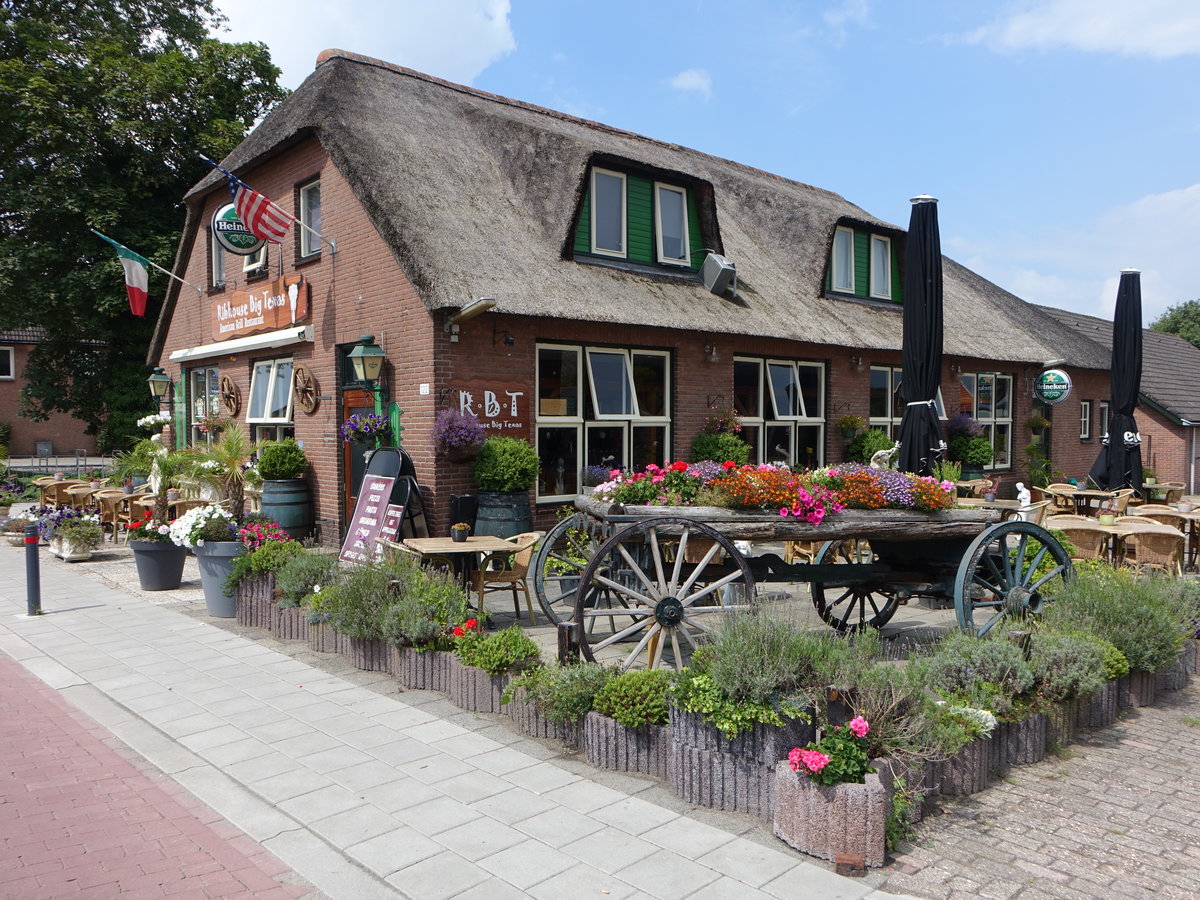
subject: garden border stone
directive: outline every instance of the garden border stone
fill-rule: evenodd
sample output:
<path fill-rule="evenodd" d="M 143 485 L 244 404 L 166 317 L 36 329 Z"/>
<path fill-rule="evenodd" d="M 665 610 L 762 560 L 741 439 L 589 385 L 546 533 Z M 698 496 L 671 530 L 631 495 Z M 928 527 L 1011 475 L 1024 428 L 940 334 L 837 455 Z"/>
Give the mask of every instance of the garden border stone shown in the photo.
<path fill-rule="evenodd" d="M 685 801 L 710 808 L 748 813 L 767 820 L 772 818 L 772 800 L 775 776 L 774 769 L 742 755 L 712 750 L 705 750 L 672 740 L 670 766 L 673 786 L 678 796 Z"/>
<path fill-rule="evenodd" d="M 1152 672 L 1131 671 L 1118 681 L 1118 704 L 1121 708 L 1153 705 L 1157 686 L 1157 674 Z"/>
<path fill-rule="evenodd" d="M 672 780 L 671 762 L 673 758 L 671 729 L 665 725 L 647 725 L 631 728 L 592 709 L 584 718 L 582 742 L 586 757 L 592 765 L 614 771 L 637 772 L 653 776 L 667 781 Z"/>
<path fill-rule="evenodd" d="M 349 637 L 349 654 L 351 663 L 358 669 L 366 671 L 390 673 L 389 644 L 380 638 L 359 638 Z"/>
<path fill-rule="evenodd" d="M 517 688 L 512 699 L 507 704 L 503 704 L 504 711 L 511 716 L 520 731 L 524 734 L 539 738 L 560 741 L 578 750 L 583 744 L 584 727 L 582 722 L 566 722 L 559 725 L 548 720 L 527 697 L 525 688 Z"/>
<path fill-rule="evenodd" d="M 1102 689 L 1079 699 L 1078 704 L 1076 725 L 1080 728 L 1101 728 L 1111 726 L 1115 721 L 1119 710 L 1118 697 L 1119 679 L 1108 680 Z"/>
<path fill-rule="evenodd" d="M 310 627 L 307 618 L 307 611 L 302 607 L 281 607 L 275 602 L 272 606 L 271 631 L 276 638 L 283 640 L 308 640 Z"/>
<path fill-rule="evenodd" d="M 310 623 L 308 640 L 310 648 L 315 652 L 330 653 L 340 652 L 340 636 L 329 622 L 320 622 L 318 623 Z"/>
<path fill-rule="evenodd" d="M 400 646 L 389 644 L 389 670 L 401 685 L 409 689 L 438 691 L 450 694 L 451 667 L 454 654 L 448 651 L 436 651 L 432 650 L 420 651 L 410 646 Z"/>
<path fill-rule="evenodd" d="M 256 577 L 242 579 L 238 582 L 236 596 L 236 618 L 238 625 L 245 627 L 255 627 L 270 631 L 272 627 L 272 612 L 275 581 L 273 573 L 267 573 Z"/>
<path fill-rule="evenodd" d="M 451 701 L 465 711 L 483 712 L 504 714 L 505 711 L 501 703 L 501 695 L 509 680 L 509 675 L 492 676 L 481 669 L 465 665 L 456 656 L 451 659 L 449 696 Z"/>

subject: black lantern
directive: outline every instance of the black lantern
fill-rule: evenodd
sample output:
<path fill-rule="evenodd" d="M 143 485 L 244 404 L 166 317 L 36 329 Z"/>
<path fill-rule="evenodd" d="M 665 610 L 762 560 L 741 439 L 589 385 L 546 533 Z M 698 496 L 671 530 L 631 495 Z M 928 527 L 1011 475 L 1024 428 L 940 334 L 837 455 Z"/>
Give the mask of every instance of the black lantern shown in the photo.
<path fill-rule="evenodd" d="M 374 341 L 374 335 L 366 334 L 360 337 L 360 341 L 348 354 L 357 380 L 370 388 L 379 380 L 386 357 L 385 353 Z"/>
<path fill-rule="evenodd" d="M 171 391 L 171 380 L 162 367 L 156 367 L 148 379 L 148 383 L 153 397 L 161 406 L 164 401 L 169 399 Z"/>

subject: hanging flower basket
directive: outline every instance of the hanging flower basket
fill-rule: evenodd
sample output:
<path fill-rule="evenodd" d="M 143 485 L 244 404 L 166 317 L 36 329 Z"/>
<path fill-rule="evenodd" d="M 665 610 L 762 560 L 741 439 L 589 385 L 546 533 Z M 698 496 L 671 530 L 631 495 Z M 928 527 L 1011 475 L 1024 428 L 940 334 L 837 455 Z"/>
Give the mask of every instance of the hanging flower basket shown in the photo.
<path fill-rule="evenodd" d="M 381 415 L 372 413 L 368 414 L 353 414 L 342 424 L 340 431 L 343 441 L 347 443 L 358 442 L 369 442 L 390 435 L 391 428 L 388 419 Z"/>

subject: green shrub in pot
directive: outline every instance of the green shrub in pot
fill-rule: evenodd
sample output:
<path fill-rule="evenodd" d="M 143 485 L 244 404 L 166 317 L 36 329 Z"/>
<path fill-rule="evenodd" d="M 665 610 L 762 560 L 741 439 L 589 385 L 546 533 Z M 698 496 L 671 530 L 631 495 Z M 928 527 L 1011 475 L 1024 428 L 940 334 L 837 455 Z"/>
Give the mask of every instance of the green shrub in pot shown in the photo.
<path fill-rule="evenodd" d="M 284 480 L 300 478 L 309 464 L 306 454 L 293 438 L 288 437 L 280 441 L 267 442 L 258 451 L 257 468 L 260 476 L 265 480 Z"/>
<path fill-rule="evenodd" d="M 540 462 L 536 452 L 528 442 L 519 438 L 492 437 L 485 441 L 476 460 L 474 474 L 480 490 L 501 493 L 513 493 L 527 491 L 534 486 L 540 469 Z"/>

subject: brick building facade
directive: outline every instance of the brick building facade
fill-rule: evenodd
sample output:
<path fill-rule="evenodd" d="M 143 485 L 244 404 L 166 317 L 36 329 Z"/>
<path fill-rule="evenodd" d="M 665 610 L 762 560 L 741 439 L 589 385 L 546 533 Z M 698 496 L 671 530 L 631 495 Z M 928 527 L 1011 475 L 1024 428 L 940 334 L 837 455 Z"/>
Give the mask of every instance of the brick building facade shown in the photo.
<path fill-rule="evenodd" d="M 86 423 L 65 413 L 53 413 L 44 421 L 34 421 L 20 414 L 20 391 L 24 383 L 22 375 L 30 354 L 43 336 L 39 326 L 0 332 L 0 422 L 13 426 L 8 450 L 10 457 L 37 456 L 39 450 L 47 451 L 40 455 L 52 457 L 74 457 L 80 449 L 90 455 L 96 452 L 96 437 L 85 433 Z"/>

